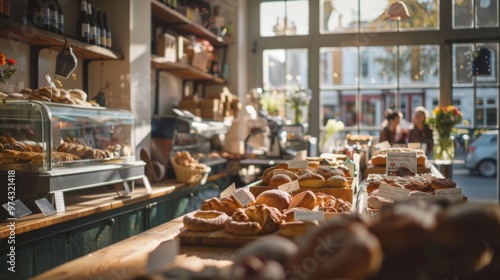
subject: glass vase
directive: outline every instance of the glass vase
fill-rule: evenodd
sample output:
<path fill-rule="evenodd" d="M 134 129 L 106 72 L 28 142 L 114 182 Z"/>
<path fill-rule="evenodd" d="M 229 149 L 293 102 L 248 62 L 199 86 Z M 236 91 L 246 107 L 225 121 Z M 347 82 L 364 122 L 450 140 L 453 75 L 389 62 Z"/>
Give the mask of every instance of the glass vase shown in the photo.
<path fill-rule="evenodd" d="M 452 164 L 454 157 L 454 142 L 449 133 L 442 133 L 434 132 L 434 147 L 433 151 L 434 155 L 434 162 L 437 164 Z"/>

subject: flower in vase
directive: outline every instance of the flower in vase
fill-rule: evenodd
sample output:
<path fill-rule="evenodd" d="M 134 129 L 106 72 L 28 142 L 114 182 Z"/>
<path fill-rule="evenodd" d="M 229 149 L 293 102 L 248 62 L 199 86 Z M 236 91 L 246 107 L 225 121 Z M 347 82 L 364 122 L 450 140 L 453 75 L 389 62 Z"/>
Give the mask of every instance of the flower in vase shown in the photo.
<path fill-rule="evenodd" d="M 333 137 L 336 133 L 341 131 L 345 129 L 345 125 L 342 121 L 338 121 L 334 119 L 329 119 L 326 124 L 324 128 L 324 132 L 323 137 L 321 143 L 321 147 L 322 145 L 323 149 L 327 141 Z"/>
<path fill-rule="evenodd" d="M 427 120 L 432 129 L 438 132 L 440 137 L 450 137 L 451 132 L 455 125 L 462 122 L 462 113 L 454 106 L 450 105 L 445 107 L 437 106 L 432 112 L 432 117 Z"/>
<path fill-rule="evenodd" d="M 0 52 L 0 66 L 8 65 L 6 66 L 8 67 L 4 69 L 0 69 L 0 83 L 8 84 L 7 83 L 9 82 L 7 82 L 16 71 L 16 69 L 12 67 L 17 64 L 15 60 L 11 58 L 7 58 L 4 54 Z"/>

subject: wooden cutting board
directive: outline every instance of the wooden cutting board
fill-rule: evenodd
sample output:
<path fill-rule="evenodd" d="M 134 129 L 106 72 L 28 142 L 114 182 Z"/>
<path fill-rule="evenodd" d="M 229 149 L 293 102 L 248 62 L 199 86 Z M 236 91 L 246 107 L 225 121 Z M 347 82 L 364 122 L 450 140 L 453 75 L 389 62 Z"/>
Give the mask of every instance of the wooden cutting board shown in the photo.
<path fill-rule="evenodd" d="M 261 237 L 267 235 L 259 235 L 243 236 L 235 235 L 228 233 L 223 230 L 214 231 L 208 232 L 196 232 L 187 230 L 183 230 L 179 235 L 180 241 L 182 245 L 195 245 L 214 246 L 218 246 L 239 247 L 249 243 Z M 270 234 L 279 234 L 278 230 L 277 232 Z"/>

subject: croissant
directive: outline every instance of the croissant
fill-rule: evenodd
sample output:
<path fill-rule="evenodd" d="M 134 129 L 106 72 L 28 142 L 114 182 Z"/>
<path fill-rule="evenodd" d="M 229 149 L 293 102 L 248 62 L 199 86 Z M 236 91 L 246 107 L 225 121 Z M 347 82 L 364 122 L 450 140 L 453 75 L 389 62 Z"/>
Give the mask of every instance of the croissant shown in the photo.
<path fill-rule="evenodd" d="M 282 217 L 282 215 L 278 209 L 264 205 L 255 205 L 245 209 L 241 208 L 237 209 L 233 215 L 231 221 L 226 225 L 225 230 L 230 233 L 238 235 L 243 235 L 266 234 L 278 230 Z"/>
<path fill-rule="evenodd" d="M 215 198 L 208 199 L 204 201 L 201 205 L 201 210 L 214 210 L 223 212 L 227 214 L 228 215 L 232 215 L 239 206 L 231 197 L 218 199 L 220 198 Z"/>

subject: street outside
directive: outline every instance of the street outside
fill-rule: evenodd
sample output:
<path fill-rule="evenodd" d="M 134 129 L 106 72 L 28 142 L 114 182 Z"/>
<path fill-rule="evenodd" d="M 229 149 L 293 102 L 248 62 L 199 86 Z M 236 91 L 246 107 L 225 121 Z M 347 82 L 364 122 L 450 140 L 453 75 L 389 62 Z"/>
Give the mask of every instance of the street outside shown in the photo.
<path fill-rule="evenodd" d="M 452 179 L 456 182 L 458 187 L 461 187 L 464 195 L 468 197 L 468 201 L 483 201 L 498 202 L 498 182 L 496 176 L 490 178 L 481 176 L 476 172 L 472 172 L 467 169 L 462 163 L 465 159 L 465 153 L 462 153 L 458 150 L 455 155 L 455 159 L 460 163 L 454 164 L 453 169 Z"/>

